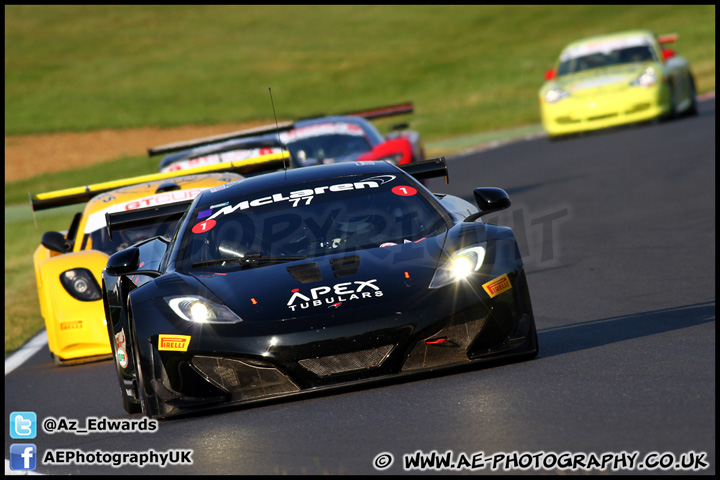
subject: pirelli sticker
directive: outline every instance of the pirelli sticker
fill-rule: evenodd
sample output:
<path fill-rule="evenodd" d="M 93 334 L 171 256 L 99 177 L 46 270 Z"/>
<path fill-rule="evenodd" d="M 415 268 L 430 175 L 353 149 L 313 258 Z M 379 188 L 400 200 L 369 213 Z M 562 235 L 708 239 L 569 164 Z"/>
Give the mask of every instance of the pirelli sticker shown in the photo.
<path fill-rule="evenodd" d="M 488 295 L 492 298 L 512 288 L 507 274 L 503 274 L 503 275 L 495 279 L 482 285 L 484 290 L 488 293 Z"/>
<path fill-rule="evenodd" d="M 188 347 L 192 336 L 182 335 L 172 335 L 160 334 L 158 340 L 158 351 L 180 351 L 184 352 L 188 350 Z"/>
<path fill-rule="evenodd" d="M 81 320 L 76 320 L 78 321 L 73 321 L 61 322 L 60 325 L 60 330 L 70 330 L 79 329 L 83 328 L 83 321 Z"/>

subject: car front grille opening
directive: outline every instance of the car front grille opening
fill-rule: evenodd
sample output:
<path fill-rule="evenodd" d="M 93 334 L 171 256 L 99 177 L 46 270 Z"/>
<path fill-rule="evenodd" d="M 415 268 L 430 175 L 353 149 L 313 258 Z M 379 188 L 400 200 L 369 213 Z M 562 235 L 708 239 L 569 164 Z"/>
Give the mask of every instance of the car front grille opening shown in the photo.
<path fill-rule="evenodd" d="M 340 373 L 344 373 L 367 369 L 379 366 L 388 356 L 395 345 L 385 345 L 380 347 L 347 353 L 316 358 L 311 358 L 299 360 L 299 364 L 313 373 L 321 377 L 327 376 Z"/>
<path fill-rule="evenodd" d="M 281 395 L 300 391 L 299 387 L 289 378 L 273 366 L 252 360 L 245 361 L 218 357 L 202 356 L 197 355 L 192 358 L 192 365 L 214 383 L 231 394 L 234 399 L 245 400 Z"/>

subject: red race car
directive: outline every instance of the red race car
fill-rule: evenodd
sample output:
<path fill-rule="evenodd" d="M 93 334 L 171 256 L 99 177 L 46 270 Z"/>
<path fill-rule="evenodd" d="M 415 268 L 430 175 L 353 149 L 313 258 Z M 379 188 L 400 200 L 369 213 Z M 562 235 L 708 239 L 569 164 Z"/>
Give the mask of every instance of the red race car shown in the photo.
<path fill-rule="evenodd" d="M 388 134 L 382 135 L 370 120 L 379 118 L 412 113 L 414 108 L 412 102 L 329 116 L 317 116 L 284 123 L 154 147 L 147 152 L 151 155 L 167 154 L 160 163 L 160 172 L 172 171 L 228 161 L 235 161 L 288 150 L 292 158 L 292 166 L 296 167 L 352 161 L 387 160 L 396 165 L 401 165 L 421 161 L 425 158 L 424 149 L 418 132 L 407 130 L 407 123 L 392 125 Z"/>

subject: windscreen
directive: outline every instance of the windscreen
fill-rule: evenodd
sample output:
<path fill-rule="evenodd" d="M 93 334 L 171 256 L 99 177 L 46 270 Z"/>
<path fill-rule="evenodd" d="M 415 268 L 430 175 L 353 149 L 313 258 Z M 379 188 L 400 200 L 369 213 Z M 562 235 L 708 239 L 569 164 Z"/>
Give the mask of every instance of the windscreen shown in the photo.
<path fill-rule="evenodd" d="M 600 40 L 578 44 L 567 48 L 561 53 L 558 71 L 558 76 L 598 68 L 602 68 L 617 65 L 654 61 L 658 61 L 656 53 L 647 37 L 643 36 L 632 36 L 610 39 Z"/>
<path fill-rule="evenodd" d="M 354 158 L 363 153 L 371 151 L 372 147 L 363 130 L 360 126 L 354 124 L 341 122 L 319 124 L 298 128 L 289 132 L 285 132 L 280 135 L 294 159 L 303 166 L 333 162 L 340 159 Z"/>
<path fill-rule="evenodd" d="M 183 269 L 212 267 L 245 268 L 355 250 L 381 247 L 417 241 L 444 232 L 448 227 L 449 217 L 428 200 L 426 192 L 404 175 L 362 175 L 328 179 L 291 185 L 232 197 L 220 204 L 199 205 L 191 212 L 190 223 L 180 246 Z"/>

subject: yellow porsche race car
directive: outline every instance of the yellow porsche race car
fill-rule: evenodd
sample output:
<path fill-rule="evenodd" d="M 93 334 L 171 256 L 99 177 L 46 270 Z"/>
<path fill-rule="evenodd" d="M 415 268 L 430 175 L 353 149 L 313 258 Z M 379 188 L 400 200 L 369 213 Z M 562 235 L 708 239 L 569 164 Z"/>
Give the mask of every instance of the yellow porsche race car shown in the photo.
<path fill-rule="evenodd" d="M 112 351 L 109 341 L 101 292 L 102 272 L 110 255 L 144 239 L 156 236 L 172 237 L 178 219 L 159 218 L 150 225 L 119 231 L 111 236 L 106 227 L 106 214 L 174 203 L 186 207 L 201 191 L 239 180 L 245 175 L 281 168 L 290 156 L 286 152 L 233 162 L 228 162 L 176 172 L 155 174 L 41 194 L 30 197 L 33 211 L 86 202 L 84 211 L 76 213 L 66 233 L 50 231 L 43 234 L 41 244 L 34 253 L 34 266 L 41 310 L 48 336 L 49 349 L 56 364 L 84 363 L 111 357 Z"/>
<path fill-rule="evenodd" d="M 664 46 L 678 39 L 676 34 L 657 36 L 647 30 L 634 30 L 618 33 L 595 36 L 571 43 L 563 49 L 554 68 L 546 72 L 546 81 L 539 90 L 539 99 L 542 124 L 549 138 L 660 118 L 668 118 L 676 115 L 697 113 L 696 94 L 694 80 L 687 61 Z"/>

